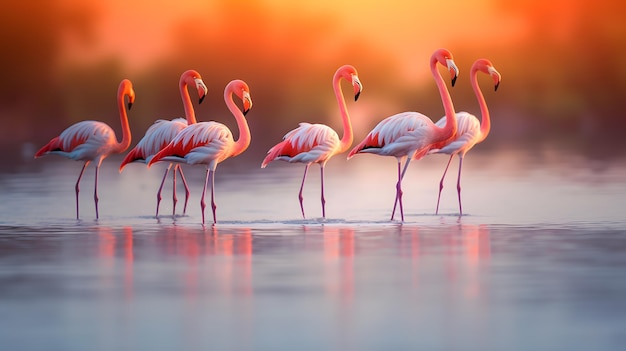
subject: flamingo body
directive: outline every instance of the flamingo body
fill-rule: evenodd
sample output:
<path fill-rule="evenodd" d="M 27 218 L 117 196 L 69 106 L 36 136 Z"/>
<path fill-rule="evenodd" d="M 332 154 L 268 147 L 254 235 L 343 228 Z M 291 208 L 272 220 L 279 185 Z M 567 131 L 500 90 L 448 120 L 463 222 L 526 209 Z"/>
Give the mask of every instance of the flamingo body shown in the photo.
<path fill-rule="evenodd" d="M 344 134 L 342 138 L 331 128 L 323 124 L 300 123 L 299 127 L 287 133 L 281 142 L 272 147 L 262 162 L 261 167 L 265 168 L 269 163 L 275 160 L 282 160 L 291 163 L 305 163 L 305 169 L 299 193 L 299 200 L 303 219 L 305 214 L 303 203 L 303 188 L 309 166 L 313 163 L 319 163 L 321 174 L 321 191 L 322 217 L 325 218 L 324 175 L 324 168 L 326 163 L 332 156 L 344 152 L 351 146 L 353 139 L 352 127 L 339 81 L 344 79 L 350 82 L 353 86 L 356 101 L 363 89 L 355 68 L 349 65 L 344 65 L 337 69 L 333 77 L 333 87 L 340 110 L 343 124 Z"/>
<path fill-rule="evenodd" d="M 49 154 L 57 154 L 73 160 L 85 162 L 79 175 L 75 186 L 76 202 L 76 218 L 79 219 L 79 185 L 84 171 L 90 162 L 95 162 L 94 200 L 97 220 L 99 218 L 98 203 L 98 178 L 100 165 L 105 158 L 112 154 L 124 152 L 129 146 L 131 142 L 131 136 L 127 113 L 124 104 L 124 98 L 128 95 L 128 109 L 130 109 L 135 99 L 135 93 L 129 80 L 125 79 L 120 82 L 117 95 L 118 101 L 118 106 L 122 128 L 122 141 L 118 143 L 115 133 L 111 127 L 102 122 L 89 120 L 76 123 L 67 128 L 58 136 L 51 140 L 33 155 L 37 158 Z"/>
<path fill-rule="evenodd" d="M 340 139 L 337 133 L 333 129 L 326 125 L 322 124 L 312 124 L 304 122 L 299 124 L 299 127 L 291 131 L 284 136 L 283 141 L 270 149 L 262 164 L 263 167 L 273 160 L 281 160 L 293 163 L 317 163 L 326 161 L 340 150 Z"/>
<path fill-rule="evenodd" d="M 125 157 L 120 165 L 120 169 L 123 169 L 128 163 L 135 162 L 139 162 L 147 164 L 153 156 L 170 143 L 178 133 L 188 125 L 186 120 L 182 118 L 178 118 L 173 120 L 158 120 L 148 128 L 144 136 L 139 142 Z"/>
<path fill-rule="evenodd" d="M 214 121 L 191 124 L 178 133 L 174 139 L 148 162 L 149 167 L 156 162 L 165 161 L 184 163 L 192 165 L 204 164 L 207 168 L 207 174 L 201 198 L 202 221 L 203 225 L 205 221 L 204 210 L 206 206 L 204 200 L 207 186 L 210 182 L 211 196 L 211 201 L 214 223 L 216 223 L 216 205 L 214 195 L 214 173 L 218 164 L 228 158 L 236 156 L 246 150 L 250 143 L 250 131 L 244 115 L 252 108 L 252 102 L 249 92 L 249 86 L 242 80 L 233 80 L 226 87 L 224 93 L 224 99 L 228 108 L 235 118 L 240 132 L 238 141 L 234 141 L 232 133 L 225 125 Z M 233 93 L 243 100 L 243 112 L 237 107 L 232 98 Z"/>
<path fill-rule="evenodd" d="M 363 141 L 354 147 L 349 153 L 348 158 L 352 157 L 358 153 L 369 153 L 384 156 L 404 157 L 412 153 L 421 153 L 420 157 L 415 156 L 414 158 L 421 158 L 425 153 L 426 149 L 431 143 L 431 135 L 429 132 L 432 128 L 433 122 L 426 116 L 420 113 L 414 112 L 404 112 L 386 118 L 382 121 L 365 137 Z"/>
<path fill-rule="evenodd" d="M 94 161 L 98 159 L 103 159 L 116 151 L 115 147 L 117 143 L 115 133 L 112 128 L 103 122 L 87 120 L 79 122 L 65 129 L 59 136 L 54 138 L 47 144 L 40 149 L 35 155 L 36 159 L 46 154 L 55 154 L 63 156 L 76 161 Z"/>
<path fill-rule="evenodd" d="M 183 163 L 192 165 L 199 164 L 206 164 L 210 169 L 215 170 L 216 165 L 231 156 L 234 145 L 235 144 L 232 133 L 226 126 L 217 122 L 211 121 L 197 123 L 184 128 L 159 154 L 159 158 L 155 162 L 160 160 Z"/>
<path fill-rule="evenodd" d="M 438 153 L 451 155 L 452 154 L 465 154 L 481 140 L 482 136 L 480 129 L 480 122 L 477 117 L 465 111 L 456 113 L 457 125 L 457 136 L 446 144 L 439 148 L 430 150 L 428 154 Z M 446 124 L 446 118 L 445 116 L 435 123 L 440 127 Z"/>

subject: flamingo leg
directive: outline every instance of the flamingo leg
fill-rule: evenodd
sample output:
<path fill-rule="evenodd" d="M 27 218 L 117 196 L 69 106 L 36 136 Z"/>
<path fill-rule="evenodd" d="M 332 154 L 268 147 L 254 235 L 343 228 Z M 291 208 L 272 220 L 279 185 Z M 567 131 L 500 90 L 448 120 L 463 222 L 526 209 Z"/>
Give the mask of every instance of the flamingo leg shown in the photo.
<path fill-rule="evenodd" d="M 208 167 L 207 170 L 206 177 L 205 181 L 202 194 L 201 197 L 201 204 L 202 216 L 202 220 L 203 226 L 205 223 L 205 216 L 204 211 L 206 207 L 205 198 L 206 190 L 209 179 L 209 175 L 210 173 Z"/>
<path fill-rule="evenodd" d="M 215 176 L 215 172 L 216 171 L 212 170 L 209 173 L 209 178 L 211 190 L 211 205 L 213 214 L 214 224 L 216 223 L 216 207 L 215 197 L 215 193 L 214 188 L 215 190 L 214 184 Z"/>
<path fill-rule="evenodd" d="M 325 218 L 325 204 L 326 202 L 324 194 L 324 164 L 320 164 L 321 174 L 321 198 L 322 210 L 323 218 Z"/>
<path fill-rule="evenodd" d="M 457 182 L 457 188 L 459 205 L 460 215 L 461 217 L 463 214 L 462 210 L 461 197 L 461 187 L 460 182 L 461 178 L 461 174 L 463 159 L 463 155 L 459 154 L 459 166 Z"/>
<path fill-rule="evenodd" d="M 397 160 L 397 165 L 398 181 L 396 184 L 396 197 L 395 199 L 391 217 L 390 220 L 393 220 L 394 218 L 397 205 L 398 201 L 398 185 L 400 184 L 401 170 L 401 160 L 399 157 Z"/>
<path fill-rule="evenodd" d="M 99 219 L 98 202 L 99 202 L 98 193 L 98 186 L 99 170 L 101 163 L 101 159 L 97 164 L 95 168 L 95 173 L 94 192 L 94 199 L 96 215 L 96 219 Z"/>
<path fill-rule="evenodd" d="M 166 169 L 157 194 L 157 200 L 156 213 L 155 217 L 159 218 L 158 217 L 160 203 L 162 199 L 161 193 L 164 185 L 165 180 L 168 174 L 171 167 L 171 164 L 170 164 L 167 169 Z"/>
<path fill-rule="evenodd" d="M 176 193 L 176 174 L 177 174 L 176 170 L 176 166 L 174 166 L 173 177 L 173 192 L 172 196 L 173 204 L 173 209 L 172 216 L 175 217 L 175 215 L 176 211 L 175 211 L 178 200 Z"/>
<path fill-rule="evenodd" d="M 80 189 L 79 188 L 79 184 L 82 178 L 84 172 L 86 168 L 90 161 L 86 161 L 82 168 L 75 185 L 76 201 L 76 218 L 78 221 L 79 217 L 79 193 Z"/>
<path fill-rule="evenodd" d="M 402 198 L 403 194 L 402 187 L 402 181 L 405 174 L 408 168 L 410 162 L 412 158 L 412 153 L 411 156 L 407 158 L 404 166 L 401 173 L 400 168 L 401 159 L 398 160 L 398 181 L 396 185 L 396 199 L 394 203 L 394 208 L 392 214 L 391 220 L 393 220 L 395 213 L 396 203 L 399 203 L 400 212 L 401 214 L 401 219 L 404 223 L 404 215 Z"/>
<path fill-rule="evenodd" d="M 177 168 L 180 174 L 181 178 L 182 181 L 185 188 L 185 200 L 183 212 L 183 216 L 186 212 L 187 204 L 189 199 L 190 191 L 186 180 L 182 170 L 182 166 L 178 165 L 174 166 Z"/>
<path fill-rule="evenodd" d="M 309 166 L 311 164 L 306 164 L 305 167 L 304 173 L 301 185 L 299 192 L 299 196 L 298 196 L 300 204 L 302 214 L 303 218 L 306 218 L 305 215 L 303 204 L 303 189 Z"/>
<path fill-rule="evenodd" d="M 455 154 L 452 154 L 449 159 L 439 184 L 439 191 L 437 203 L 436 208 L 436 214 L 438 214 L 438 210 L 440 202 L 440 198 L 442 190 L 444 186 L 444 180 L 449 166 L 454 155 Z"/>

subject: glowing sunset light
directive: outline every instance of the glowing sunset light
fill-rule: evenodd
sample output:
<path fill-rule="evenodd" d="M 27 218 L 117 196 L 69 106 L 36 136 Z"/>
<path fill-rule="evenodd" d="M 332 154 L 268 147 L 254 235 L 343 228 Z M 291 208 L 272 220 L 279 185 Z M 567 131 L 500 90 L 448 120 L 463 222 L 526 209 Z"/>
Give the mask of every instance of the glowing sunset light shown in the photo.
<path fill-rule="evenodd" d="M 195 35 L 216 36 L 225 35 L 219 29 L 232 19 L 221 16 L 223 8 L 235 9 L 235 18 L 241 20 L 241 35 L 251 35 L 259 43 L 249 43 L 255 47 L 270 49 L 282 43 L 275 35 L 285 35 L 300 23 L 292 19 L 305 18 L 317 24 L 309 34 L 320 42 L 323 50 L 337 50 L 353 41 L 364 43 L 376 52 L 386 53 L 411 74 L 426 76 L 429 72 L 415 63 L 417 58 L 427 57 L 434 48 L 466 41 L 501 42 L 519 34 L 522 27 L 519 20 L 497 16 L 489 0 L 421 1 L 389 0 L 382 6 L 380 1 L 365 0 L 298 2 L 281 0 L 233 1 L 169 0 L 139 1 L 124 1 L 98 2 L 102 7 L 100 19 L 96 26 L 98 41 L 95 47 L 84 48 L 75 55 L 93 58 L 108 54 L 118 56 L 132 69 L 140 69 L 169 53 L 177 45 L 171 31 L 182 23 L 192 23 L 197 32 L 204 28 L 206 32 Z M 263 26 L 262 31 L 265 37 L 252 33 L 243 33 L 245 28 L 258 29 L 259 24 Z M 310 54 L 324 55 L 318 50 Z M 217 52 L 224 48 L 213 48 Z"/>

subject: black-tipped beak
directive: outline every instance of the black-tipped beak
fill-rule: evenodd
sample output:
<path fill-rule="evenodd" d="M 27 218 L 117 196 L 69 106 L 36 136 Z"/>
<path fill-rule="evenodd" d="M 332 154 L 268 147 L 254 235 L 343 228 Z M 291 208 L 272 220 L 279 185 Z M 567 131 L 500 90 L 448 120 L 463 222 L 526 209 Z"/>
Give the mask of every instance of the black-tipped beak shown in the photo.
<path fill-rule="evenodd" d="M 247 114 L 250 110 L 251 109 L 248 109 L 243 111 L 243 115 L 246 116 Z"/>
<path fill-rule="evenodd" d="M 458 76 L 454 76 L 452 79 L 451 84 L 452 87 L 454 87 Z"/>
<path fill-rule="evenodd" d="M 359 97 L 361 92 L 360 91 L 356 93 L 355 98 L 355 103 L 357 101 Z"/>
<path fill-rule="evenodd" d="M 129 111 L 132 107 L 133 103 L 132 102 L 128 102 L 127 107 L 128 105 L 128 109 Z"/>
<path fill-rule="evenodd" d="M 497 91 L 500 84 L 500 82 L 499 82 L 495 84 L 495 88 L 494 91 Z"/>
<path fill-rule="evenodd" d="M 199 98 L 199 103 L 200 105 L 203 101 L 206 95 L 203 95 L 203 96 Z"/>

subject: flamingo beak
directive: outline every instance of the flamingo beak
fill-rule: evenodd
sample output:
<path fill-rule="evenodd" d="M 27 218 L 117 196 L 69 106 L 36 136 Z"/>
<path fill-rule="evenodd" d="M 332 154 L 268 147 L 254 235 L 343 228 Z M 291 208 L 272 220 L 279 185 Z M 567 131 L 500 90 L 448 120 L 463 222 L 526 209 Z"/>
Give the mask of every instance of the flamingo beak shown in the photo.
<path fill-rule="evenodd" d="M 450 72 L 451 76 L 451 84 L 453 88 L 455 84 L 459 73 L 459 69 L 458 68 L 452 59 L 446 59 L 446 61 L 447 67 Z"/>
<path fill-rule="evenodd" d="M 244 90 L 243 95 L 243 113 L 245 117 L 252 107 L 252 101 L 250 96 L 248 92 Z"/>
<path fill-rule="evenodd" d="M 132 107 L 133 103 L 132 101 L 131 101 L 129 101 L 127 105 L 129 111 Z"/>
<path fill-rule="evenodd" d="M 358 76 L 354 75 L 353 74 L 352 80 L 353 88 L 354 86 L 355 101 L 357 101 L 363 88 Z"/>
<path fill-rule="evenodd" d="M 198 91 L 199 99 L 199 104 L 201 104 L 208 93 L 208 89 L 202 80 L 203 79 L 197 78 L 195 78 L 196 87 Z"/>
<path fill-rule="evenodd" d="M 499 72 L 492 66 L 488 66 L 488 71 L 494 81 L 495 89 L 494 91 L 497 91 L 498 88 L 501 80 L 501 76 Z"/>

